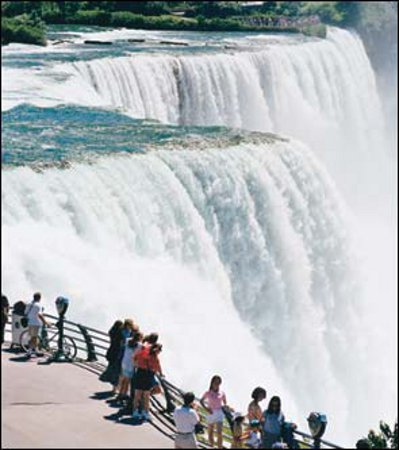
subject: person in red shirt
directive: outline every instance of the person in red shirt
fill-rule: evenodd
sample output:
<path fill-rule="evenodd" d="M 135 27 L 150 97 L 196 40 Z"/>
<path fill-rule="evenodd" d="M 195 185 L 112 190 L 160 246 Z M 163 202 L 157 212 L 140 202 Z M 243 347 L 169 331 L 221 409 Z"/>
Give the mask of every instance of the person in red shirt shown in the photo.
<path fill-rule="evenodd" d="M 158 374 L 163 378 L 163 374 L 159 358 L 162 348 L 161 344 L 156 343 L 150 346 L 146 346 L 134 356 L 134 362 L 137 369 L 135 377 L 135 392 L 133 410 L 134 408 L 133 417 L 135 419 L 143 419 L 150 422 L 149 410 L 150 408 L 150 400 L 151 390 L 153 387 L 153 380 L 155 375 Z M 142 412 L 140 415 L 139 408 L 143 403 Z"/>

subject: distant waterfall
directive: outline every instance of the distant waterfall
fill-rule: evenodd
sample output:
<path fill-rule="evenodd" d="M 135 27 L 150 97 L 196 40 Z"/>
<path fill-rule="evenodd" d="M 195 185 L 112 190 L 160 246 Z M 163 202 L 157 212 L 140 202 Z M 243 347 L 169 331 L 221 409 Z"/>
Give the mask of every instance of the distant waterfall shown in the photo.
<path fill-rule="evenodd" d="M 327 39 L 295 44 L 275 44 L 267 46 L 264 51 L 175 56 L 165 55 L 137 55 L 129 57 L 110 58 L 74 63 L 73 68 L 86 83 L 97 92 L 105 103 L 121 109 L 135 117 L 157 119 L 164 122 L 186 125 L 224 125 L 252 130 L 284 133 L 300 139 L 309 144 L 321 156 L 340 183 L 347 185 L 346 190 L 356 195 L 360 185 L 366 184 L 361 172 L 352 170 L 361 157 L 370 175 L 381 161 L 375 158 L 376 149 L 384 149 L 384 127 L 374 74 L 360 38 L 355 34 L 344 30 L 331 28 Z"/>

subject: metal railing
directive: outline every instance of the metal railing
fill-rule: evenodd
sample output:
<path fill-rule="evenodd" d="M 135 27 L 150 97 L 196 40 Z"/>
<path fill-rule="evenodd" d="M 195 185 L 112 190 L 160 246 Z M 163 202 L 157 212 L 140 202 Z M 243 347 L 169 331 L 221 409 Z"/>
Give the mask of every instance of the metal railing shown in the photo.
<path fill-rule="evenodd" d="M 64 322 L 64 333 L 75 341 L 78 352 L 74 364 L 84 368 L 98 375 L 104 371 L 108 363 L 106 359 L 106 353 L 110 344 L 108 333 L 65 319 Z M 152 421 L 152 425 L 163 434 L 173 440 L 176 432 L 173 417 L 173 410 L 183 404 L 183 397 L 184 391 L 166 379 L 157 377 L 163 391 L 161 396 L 152 396 L 151 401 L 151 411 L 156 420 Z M 301 448 L 333 448 L 338 449 L 342 448 L 337 445 L 322 439 L 315 439 L 310 434 L 295 430 L 294 432 L 296 444 Z M 230 448 L 232 440 L 232 434 L 229 425 L 225 423 L 223 430 L 224 448 Z M 200 448 L 210 448 L 203 435 L 197 435 Z M 198 411 L 201 418 L 201 422 L 205 423 L 206 419 L 206 411 L 202 408 Z M 43 315 L 47 318 L 58 321 L 58 317 L 46 313 Z M 11 323 L 7 322 L 5 333 L 11 333 Z M 48 329 L 49 337 L 57 332 L 52 327 Z"/>

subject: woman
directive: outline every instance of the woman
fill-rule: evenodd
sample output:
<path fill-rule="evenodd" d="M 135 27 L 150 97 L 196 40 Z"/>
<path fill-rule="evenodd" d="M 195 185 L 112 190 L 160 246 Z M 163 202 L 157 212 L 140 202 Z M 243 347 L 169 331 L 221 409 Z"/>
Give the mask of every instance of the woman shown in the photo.
<path fill-rule="evenodd" d="M 209 414 L 207 418 L 208 426 L 208 438 L 210 446 L 214 447 L 214 432 L 216 426 L 217 440 L 217 447 L 222 449 L 223 441 L 222 430 L 224 417 L 223 406 L 227 406 L 227 402 L 225 393 L 219 389 L 222 382 L 221 376 L 214 375 L 211 380 L 209 390 L 205 392 L 200 401 Z"/>
<path fill-rule="evenodd" d="M 131 319 L 125 319 L 122 329 L 122 337 L 124 340 L 124 344 L 126 344 L 127 340 L 132 337 L 135 332 L 135 331 L 139 330 L 138 329 L 137 325 L 136 327 L 133 320 Z"/>
<path fill-rule="evenodd" d="M 263 413 L 259 403 L 266 399 L 267 395 L 266 390 L 261 387 L 258 387 L 253 390 L 252 395 L 252 400 L 248 407 L 248 412 L 247 416 L 249 422 L 256 420 L 262 423 L 263 417 Z"/>
<path fill-rule="evenodd" d="M 159 355 L 162 350 L 162 345 L 157 343 L 148 348 L 148 346 L 144 346 L 143 349 L 134 356 L 134 362 L 137 367 L 137 371 L 135 375 L 135 389 L 133 418 L 137 420 L 142 418 L 147 421 L 150 421 L 149 411 L 150 407 L 150 400 L 151 390 L 153 387 L 153 380 L 156 374 L 163 377 L 162 369 L 160 364 Z M 143 403 L 142 412 L 140 415 L 139 408 Z"/>
<path fill-rule="evenodd" d="M 143 344 L 148 346 L 150 347 L 158 342 L 159 338 L 159 337 L 158 333 L 153 332 L 143 338 Z M 154 374 L 152 381 L 151 394 L 151 395 L 155 395 L 159 394 L 163 391 L 162 390 Z"/>
<path fill-rule="evenodd" d="M 128 398 L 128 392 L 131 381 L 134 375 L 134 362 L 133 360 L 135 353 L 141 350 L 142 346 L 141 342 L 143 338 L 143 335 L 137 331 L 133 337 L 134 338 L 129 339 L 125 348 L 122 360 L 121 367 L 121 375 L 119 383 L 119 394 L 117 400 L 123 401 L 123 400 Z"/>
<path fill-rule="evenodd" d="M 109 331 L 108 334 L 110 338 L 110 346 L 107 351 L 106 356 L 107 361 L 108 359 L 108 365 L 106 369 L 100 376 L 100 380 L 106 382 L 110 382 L 113 386 L 113 393 L 116 394 L 119 379 L 123 337 L 122 333 L 123 323 L 121 320 L 117 320 L 113 325 Z"/>
<path fill-rule="evenodd" d="M 281 441 L 283 427 L 285 420 L 284 416 L 281 410 L 281 400 L 278 396 L 273 396 L 270 401 L 268 407 L 263 414 L 263 448 L 267 449 L 271 449 L 274 443 Z"/>

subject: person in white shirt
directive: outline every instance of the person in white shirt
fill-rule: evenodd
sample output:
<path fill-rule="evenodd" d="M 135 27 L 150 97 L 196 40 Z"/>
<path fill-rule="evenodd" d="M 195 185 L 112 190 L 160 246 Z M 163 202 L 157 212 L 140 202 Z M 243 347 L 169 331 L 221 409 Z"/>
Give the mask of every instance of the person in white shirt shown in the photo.
<path fill-rule="evenodd" d="M 195 397 L 193 393 L 189 392 L 183 395 L 184 403 L 182 407 L 176 409 L 173 414 L 177 432 L 175 439 L 175 448 L 180 449 L 188 449 L 197 448 L 197 444 L 195 436 L 195 428 L 198 423 L 199 425 L 200 419 L 198 413 L 195 411 L 194 406 Z"/>
<path fill-rule="evenodd" d="M 41 298 L 41 293 L 35 293 L 32 302 L 26 305 L 25 314 L 28 320 L 28 330 L 30 338 L 30 347 L 27 354 L 27 357 L 31 357 L 33 352 L 37 355 L 38 340 L 39 330 L 41 326 L 45 325 L 49 326 L 49 324 L 42 313 L 43 309 L 40 304 Z"/>

